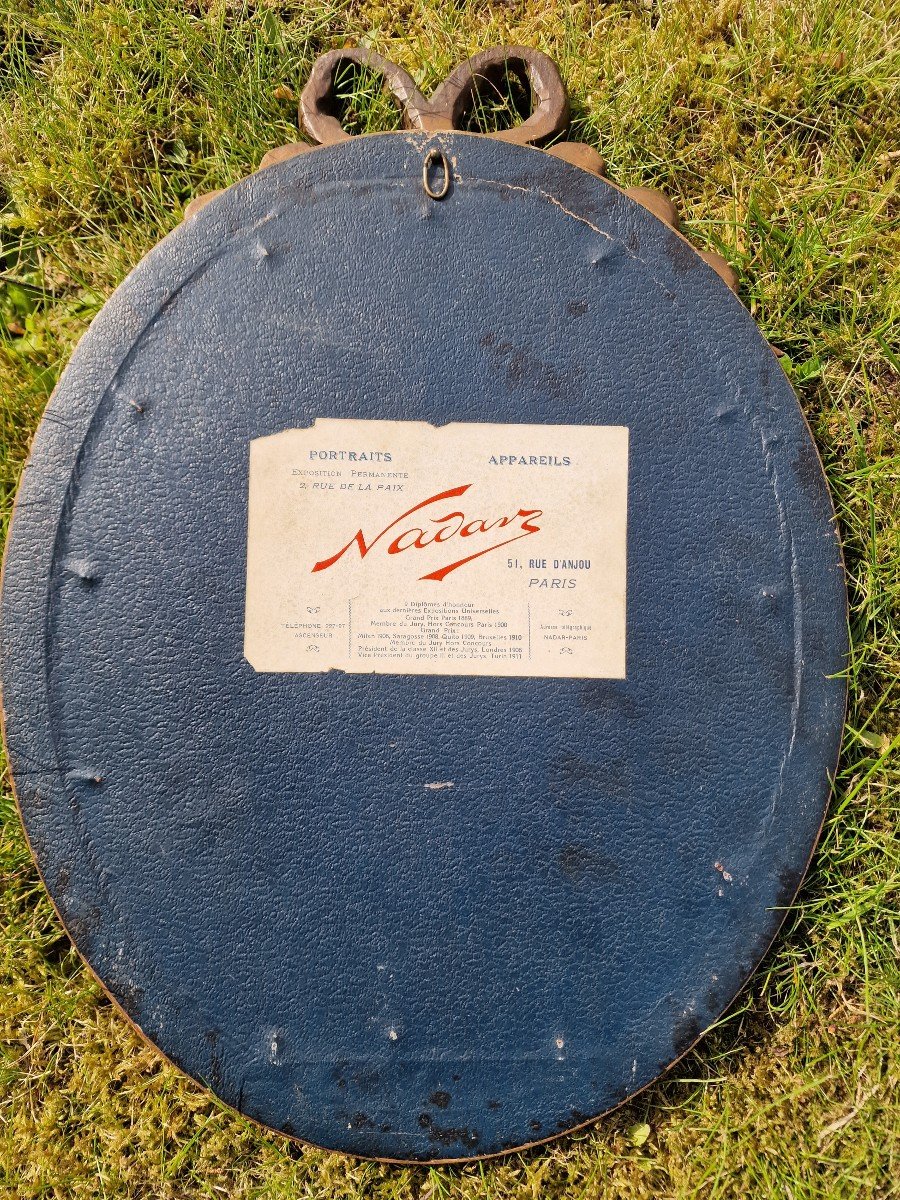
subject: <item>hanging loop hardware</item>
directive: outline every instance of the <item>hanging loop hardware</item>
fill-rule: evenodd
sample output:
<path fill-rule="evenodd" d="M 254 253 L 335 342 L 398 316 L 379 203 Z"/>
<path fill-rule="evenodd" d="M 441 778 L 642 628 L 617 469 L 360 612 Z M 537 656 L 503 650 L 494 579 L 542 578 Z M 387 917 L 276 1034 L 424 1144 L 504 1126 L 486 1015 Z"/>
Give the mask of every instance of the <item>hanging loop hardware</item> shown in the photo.
<path fill-rule="evenodd" d="M 451 181 L 451 168 L 445 152 L 440 149 L 432 147 L 426 154 L 423 162 L 422 179 L 424 191 L 430 198 L 436 201 L 444 199 L 449 193 Z M 432 173 L 436 174 L 439 167 L 441 183 L 436 189 L 432 184 Z"/>

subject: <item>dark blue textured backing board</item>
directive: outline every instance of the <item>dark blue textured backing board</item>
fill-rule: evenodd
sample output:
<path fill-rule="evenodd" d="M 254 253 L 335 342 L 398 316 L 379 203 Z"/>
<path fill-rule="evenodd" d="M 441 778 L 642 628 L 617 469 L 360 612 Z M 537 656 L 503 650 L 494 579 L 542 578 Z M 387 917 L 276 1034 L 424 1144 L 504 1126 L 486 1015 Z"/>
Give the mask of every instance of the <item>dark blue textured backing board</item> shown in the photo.
<path fill-rule="evenodd" d="M 604 182 L 548 155 L 475 136 L 393 134 L 347 142 L 279 164 L 233 187 L 155 249 L 115 293 L 77 349 L 36 436 L 8 543 L 1 611 L 5 731 L 23 819 L 44 880 L 77 947 L 125 1011 L 170 1059 L 251 1118 L 315 1143 L 377 1157 L 426 1160 L 484 1155 L 558 1134 L 617 1104 L 653 1079 L 725 1009 L 769 944 L 801 879 L 823 817 L 845 709 L 846 592 L 832 506 L 809 431 L 780 368 L 740 302 L 675 233 Z M 256 674 L 242 657 L 249 441 L 323 417 L 629 426 L 628 677 L 624 681 L 325 674 Z M 454 187 L 440 204 L 423 195 L 422 159 L 437 144 L 453 161 Z M 454 789 L 423 791 L 425 780 L 454 780 Z"/>

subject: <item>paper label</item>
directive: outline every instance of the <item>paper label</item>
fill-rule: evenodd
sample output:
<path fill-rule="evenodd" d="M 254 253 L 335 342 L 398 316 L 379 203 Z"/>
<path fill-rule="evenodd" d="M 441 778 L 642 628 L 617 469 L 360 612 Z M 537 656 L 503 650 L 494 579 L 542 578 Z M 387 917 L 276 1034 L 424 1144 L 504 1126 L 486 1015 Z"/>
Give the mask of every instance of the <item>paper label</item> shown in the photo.
<path fill-rule="evenodd" d="M 626 427 L 457 423 L 437 428 L 424 422 L 318 419 L 311 428 L 290 430 L 251 441 L 244 657 L 259 672 L 350 672 L 500 676 L 622 678 L 626 675 L 626 547 L 628 432 Z"/>

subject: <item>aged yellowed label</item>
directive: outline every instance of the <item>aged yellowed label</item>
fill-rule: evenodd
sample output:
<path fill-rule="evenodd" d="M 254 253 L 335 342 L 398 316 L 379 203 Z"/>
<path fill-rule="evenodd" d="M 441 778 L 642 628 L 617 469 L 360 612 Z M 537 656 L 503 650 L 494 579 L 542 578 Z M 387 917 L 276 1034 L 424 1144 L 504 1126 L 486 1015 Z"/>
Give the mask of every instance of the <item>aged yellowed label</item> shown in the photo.
<path fill-rule="evenodd" d="M 626 673 L 626 551 L 628 432 L 626 427 L 457 423 L 437 428 L 426 423 L 319 418 L 311 428 L 289 430 L 251 442 L 244 655 L 259 672 L 357 672 L 554 677 L 624 678 Z"/>

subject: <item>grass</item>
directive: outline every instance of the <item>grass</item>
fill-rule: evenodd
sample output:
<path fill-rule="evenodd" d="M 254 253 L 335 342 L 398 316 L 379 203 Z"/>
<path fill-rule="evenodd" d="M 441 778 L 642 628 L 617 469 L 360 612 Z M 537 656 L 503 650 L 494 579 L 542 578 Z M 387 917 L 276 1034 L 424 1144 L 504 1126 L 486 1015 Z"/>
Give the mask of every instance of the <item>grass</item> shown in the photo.
<path fill-rule="evenodd" d="M 7 515 L 32 432 L 61 367 L 98 307 L 131 266 L 176 222 L 192 195 L 231 183 L 253 169 L 264 149 L 297 138 L 294 101 L 318 52 L 346 43 L 368 44 L 406 67 L 427 92 L 464 56 L 498 42 L 535 45 L 555 56 L 572 91 L 575 136 L 598 146 L 618 183 L 662 186 L 677 200 L 694 243 L 723 252 L 740 273 L 743 297 L 792 378 L 821 450 L 839 512 L 850 578 L 852 639 L 850 714 L 835 793 L 814 865 L 779 940 L 728 1017 L 664 1080 L 591 1130 L 536 1151 L 466 1168 L 402 1169 L 290 1146 L 225 1110 L 142 1044 L 73 955 L 32 867 L 6 782 L 0 831 L 0 1197 L 29 1198 L 364 1197 L 374 1200 L 696 1197 L 862 1198 L 900 1196 L 900 857 L 895 832 L 900 786 L 900 273 L 900 3 L 896 0 L 691 0 L 590 3 L 287 0 L 248 4 L 193 0 L 0 0 L 0 500 Z M 395 112 L 363 74 L 342 80 L 345 119 L 358 132 L 392 127 Z M 502 123 L 521 98 L 511 94 L 486 101 L 475 125 Z"/>

